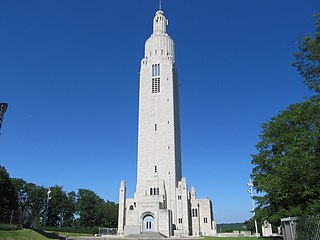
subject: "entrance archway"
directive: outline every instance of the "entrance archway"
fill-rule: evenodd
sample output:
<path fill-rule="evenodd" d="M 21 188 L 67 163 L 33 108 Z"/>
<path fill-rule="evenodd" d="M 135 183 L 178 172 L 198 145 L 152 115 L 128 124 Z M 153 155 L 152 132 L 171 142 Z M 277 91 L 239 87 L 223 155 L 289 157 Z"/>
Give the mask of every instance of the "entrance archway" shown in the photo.
<path fill-rule="evenodd" d="M 153 232 L 155 230 L 154 217 L 151 215 L 146 215 L 143 219 L 143 232 Z"/>

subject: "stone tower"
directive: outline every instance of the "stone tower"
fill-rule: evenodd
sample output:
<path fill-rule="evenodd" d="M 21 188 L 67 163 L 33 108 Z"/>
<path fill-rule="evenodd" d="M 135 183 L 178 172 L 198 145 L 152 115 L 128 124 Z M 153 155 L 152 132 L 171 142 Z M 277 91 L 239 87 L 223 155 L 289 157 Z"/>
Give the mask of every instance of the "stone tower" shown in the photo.
<path fill-rule="evenodd" d="M 125 181 L 121 181 L 119 204 L 118 235 L 125 235 L 147 233 L 159 233 L 165 236 L 212 235 L 215 228 L 215 224 L 212 213 L 210 199 L 195 199 L 195 188 L 193 188 L 193 195 L 188 191 L 186 178 L 182 178 L 181 161 L 180 126 L 178 76 L 175 61 L 175 45 L 166 30 L 168 22 L 162 10 L 158 10 L 153 20 L 153 32 L 146 42 L 145 47 L 144 57 L 141 61 L 140 76 L 139 115 L 138 140 L 138 166 L 136 191 L 133 198 L 126 198 L 126 190 Z M 192 213 L 193 203 L 200 213 L 200 204 L 205 219 L 199 221 L 201 217 Z M 202 221 L 204 225 L 205 235 L 200 230 Z M 198 232 L 193 231 L 193 226 Z"/>

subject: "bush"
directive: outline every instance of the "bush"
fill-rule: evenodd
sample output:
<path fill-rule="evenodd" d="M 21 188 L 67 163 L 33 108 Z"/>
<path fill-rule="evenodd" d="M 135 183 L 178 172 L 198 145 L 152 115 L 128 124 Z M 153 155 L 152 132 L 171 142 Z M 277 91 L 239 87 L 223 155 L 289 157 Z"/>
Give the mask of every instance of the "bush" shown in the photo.
<path fill-rule="evenodd" d="M 9 224 L 0 224 L 0 230 L 9 231 L 13 230 L 17 230 L 21 229 L 21 227 L 17 225 Z"/>
<path fill-rule="evenodd" d="M 63 232 L 87 234 L 95 234 L 99 233 L 99 227 L 88 228 L 82 227 L 78 227 L 74 228 L 70 227 L 47 227 L 42 230 L 45 230 L 53 232 Z"/>

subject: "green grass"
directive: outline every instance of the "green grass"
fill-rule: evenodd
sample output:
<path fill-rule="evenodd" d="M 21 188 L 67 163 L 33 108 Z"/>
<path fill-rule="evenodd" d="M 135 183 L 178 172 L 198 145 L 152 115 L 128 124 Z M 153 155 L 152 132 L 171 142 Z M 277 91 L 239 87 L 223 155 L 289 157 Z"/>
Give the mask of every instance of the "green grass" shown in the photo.
<path fill-rule="evenodd" d="M 206 237 L 205 240 L 217 240 L 215 239 L 219 240 L 217 239 L 230 240 L 252 240 L 256 238 L 248 237 Z"/>
<path fill-rule="evenodd" d="M 94 236 L 94 234 L 78 233 L 63 232 L 59 232 L 55 231 L 52 233 L 55 233 L 59 235 L 66 236 L 71 236 L 69 237 L 74 236 L 74 237 L 78 236 L 87 236 L 91 237 L 89 236 Z M 52 232 L 50 231 L 45 231 L 48 232 Z"/>
<path fill-rule="evenodd" d="M 205 240 L 253 240 L 258 238 L 254 237 L 206 237 Z M 279 240 L 279 238 L 268 238 L 260 237 L 257 239 L 261 240 Z"/>
<path fill-rule="evenodd" d="M 1 230 L 0 233 L 0 239 L 3 240 L 44 240 L 49 239 L 32 230 L 27 229 L 23 229 L 21 230 L 5 231 Z"/>

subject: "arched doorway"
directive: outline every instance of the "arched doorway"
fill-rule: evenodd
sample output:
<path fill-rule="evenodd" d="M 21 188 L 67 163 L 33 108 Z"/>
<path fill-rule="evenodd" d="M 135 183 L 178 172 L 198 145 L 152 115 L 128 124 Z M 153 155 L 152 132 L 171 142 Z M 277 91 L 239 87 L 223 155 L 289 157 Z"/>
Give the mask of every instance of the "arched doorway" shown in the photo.
<path fill-rule="evenodd" d="M 151 215 L 146 215 L 143 219 L 143 232 L 153 232 L 155 230 L 154 217 Z"/>

